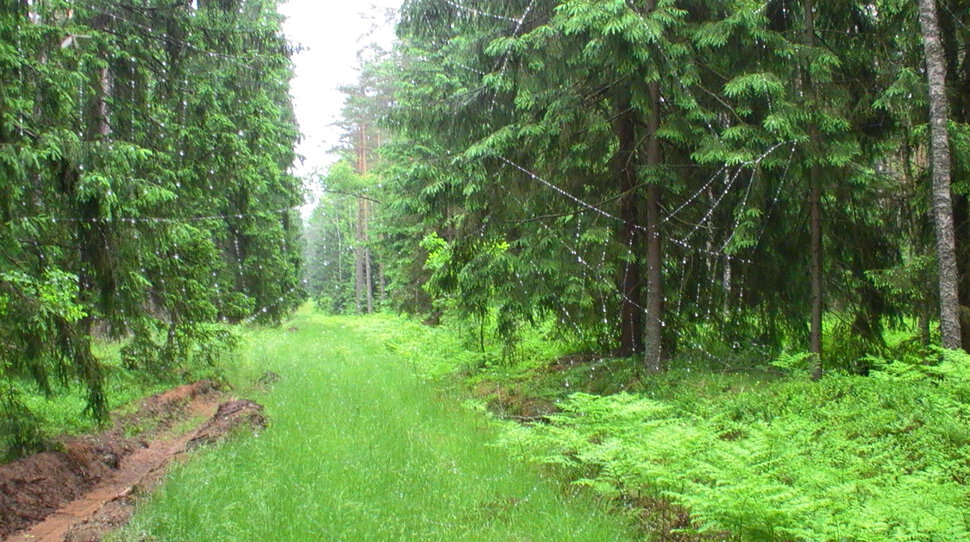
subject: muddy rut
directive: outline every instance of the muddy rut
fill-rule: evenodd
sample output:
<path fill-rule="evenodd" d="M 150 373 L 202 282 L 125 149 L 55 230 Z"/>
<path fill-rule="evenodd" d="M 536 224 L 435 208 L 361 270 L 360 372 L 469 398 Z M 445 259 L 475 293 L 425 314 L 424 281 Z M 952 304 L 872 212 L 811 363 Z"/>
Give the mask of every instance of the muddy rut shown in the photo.
<path fill-rule="evenodd" d="M 266 423 L 261 406 L 248 400 L 228 400 L 213 381 L 203 381 L 176 388 L 144 400 L 136 413 L 119 419 L 112 429 L 100 434 L 63 443 L 64 451 L 37 454 L 0 467 L 0 540 L 11 542 L 92 542 L 101 540 L 106 533 L 124 524 L 132 513 L 135 498 L 148 492 L 155 486 L 170 463 L 195 446 L 220 440 L 240 427 L 263 428 Z M 152 426 L 150 430 L 138 439 L 126 438 L 122 428 L 140 424 Z"/>

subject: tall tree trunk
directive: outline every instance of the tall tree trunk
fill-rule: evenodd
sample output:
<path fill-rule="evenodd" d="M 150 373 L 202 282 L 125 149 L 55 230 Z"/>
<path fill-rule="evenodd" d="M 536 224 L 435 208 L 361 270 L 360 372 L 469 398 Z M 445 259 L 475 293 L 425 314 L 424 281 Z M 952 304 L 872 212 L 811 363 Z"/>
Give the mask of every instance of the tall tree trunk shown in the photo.
<path fill-rule="evenodd" d="M 941 41 L 935 0 L 918 0 L 920 20 L 922 30 L 929 88 L 933 187 L 933 208 L 936 231 L 940 301 L 940 325 L 943 348 L 960 349 L 961 341 L 957 284 L 958 279 L 956 263 L 951 181 L 950 149 L 948 131 L 949 110 L 946 92 L 946 65 Z"/>
<path fill-rule="evenodd" d="M 346 309 L 343 296 L 345 285 L 343 273 L 344 268 L 343 233 L 343 229 L 338 221 L 335 225 L 337 250 L 335 254 L 334 263 L 336 270 L 337 279 L 332 289 L 335 302 L 335 306 L 342 314 Z"/>
<path fill-rule="evenodd" d="M 367 313 L 370 314 L 374 312 L 374 297 L 373 293 L 374 287 L 372 268 L 371 252 L 369 248 L 365 248 L 365 287 L 366 291 Z"/>
<path fill-rule="evenodd" d="M 620 240 L 624 248 L 629 251 L 620 278 L 620 286 L 622 294 L 620 310 L 620 324 L 621 328 L 619 356 L 629 356 L 643 351 L 643 332 L 644 328 L 642 294 L 642 272 L 639 255 L 641 236 L 637 224 L 640 213 L 638 202 L 639 195 L 636 190 L 636 142 L 635 117 L 628 98 L 619 101 L 618 106 L 621 110 L 614 122 L 614 127 L 618 140 L 618 150 L 616 155 L 615 168 L 623 195 L 620 205 L 620 217 L 623 221 Z"/>
<path fill-rule="evenodd" d="M 905 188 L 900 204 L 903 216 L 908 218 L 908 235 L 912 240 L 914 253 L 920 255 L 927 253 L 929 248 L 924 241 L 923 215 L 915 211 L 911 203 L 918 200 L 919 184 L 913 173 L 912 145 L 907 137 L 903 142 L 901 148 L 902 172 Z M 917 326 L 922 346 L 930 346 L 930 321 L 933 311 L 932 304 L 920 299 L 915 306 L 917 313 Z M 907 131 L 911 131 L 912 127 L 907 125 Z"/>
<path fill-rule="evenodd" d="M 386 290 L 386 277 L 384 271 L 384 266 L 378 263 L 377 267 L 378 277 L 378 300 L 381 307 L 385 306 Z"/>
<path fill-rule="evenodd" d="M 961 335 L 961 345 L 964 350 L 970 351 L 970 203 L 964 195 L 953 194 L 954 247 L 957 267 L 958 313 Z"/>
<path fill-rule="evenodd" d="M 81 284 L 81 297 L 104 314 L 111 313 L 110 306 L 114 299 L 116 284 L 114 279 L 115 267 L 112 263 L 113 231 L 112 226 L 100 220 L 101 196 L 90 195 L 83 199 L 78 192 L 82 173 L 76 169 L 69 174 L 72 195 L 76 206 L 76 213 L 84 219 L 78 221 L 76 227 L 81 249 L 79 280 Z M 112 87 L 110 69 L 106 65 L 97 71 L 94 83 L 95 92 L 88 110 L 91 115 L 87 129 L 89 141 L 105 144 L 111 139 L 111 133 L 108 102 L 111 98 Z M 85 335 L 90 335 L 96 318 L 90 314 L 80 321 Z M 107 29 L 107 21 L 100 17 L 92 22 L 92 27 L 99 30 Z M 102 60 L 107 63 L 108 53 L 103 50 L 99 52 Z"/>
<path fill-rule="evenodd" d="M 970 202 L 965 194 L 952 194 L 954 205 L 955 246 L 958 276 L 959 316 L 961 331 L 961 343 L 964 350 L 970 352 Z M 951 115 L 954 120 L 970 125 L 970 56 L 963 54 L 962 67 L 957 68 L 961 74 L 955 88 L 956 92 L 951 92 L 952 104 Z M 955 44 L 955 49 L 966 51 L 970 44 L 970 37 L 964 33 L 961 42 Z M 970 14 L 964 12 L 962 21 L 954 17 L 956 26 L 965 28 L 970 22 Z"/>
<path fill-rule="evenodd" d="M 654 182 L 647 186 L 647 222 L 646 226 L 647 248 L 647 280 L 645 340 L 645 351 L 644 362 L 648 371 L 657 372 L 664 370 L 663 336 L 664 318 L 663 259 L 660 225 L 660 209 L 661 187 Z M 646 161 L 648 169 L 654 169 L 662 162 L 659 141 L 657 135 L 661 120 L 661 99 L 659 83 L 653 81 L 649 86 L 651 109 L 647 123 L 648 136 Z"/>
<path fill-rule="evenodd" d="M 111 132 L 110 123 L 108 113 L 108 98 L 111 91 L 111 81 L 109 69 L 105 66 L 99 70 L 99 91 L 97 101 L 95 107 L 96 125 L 96 132 L 100 139 L 107 139 Z"/>
<path fill-rule="evenodd" d="M 823 298 L 823 250 L 821 201 L 822 197 L 821 174 L 818 158 L 821 152 L 818 127 L 813 119 L 809 127 L 809 132 L 811 143 L 810 152 L 813 156 L 809 174 L 809 191 L 807 200 L 809 216 L 810 242 L 809 268 L 810 282 L 810 331 L 809 350 L 814 356 L 813 379 L 820 379 L 824 371 L 822 342 Z M 804 0 L 804 36 L 806 47 L 815 48 L 814 0 Z M 807 64 L 804 68 L 805 87 L 814 102 L 818 102 L 818 93 Z"/>
<path fill-rule="evenodd" d="M 356 240 L 354 249 L 355 257 L 355 302 L 357 314 L 362 314 L 364 310 L 364 302 L 366 277 L 365 260 L 365 247 L 366 239 L 364 229 L 365 212 L 364 211 L 364 199 L 357 198 L 357 212 L 355 228 Z"/>
<path fill-rule="evenodd" d="M 357 198 L 357 204 L 355 258 L 355 298 L 357 314 L 362 314 L 364 310 L 365 299 L 368 299 L 366 289 L 369 282 L 368 278 L 366 245 L 367 241 L 366 222 L 367 218 L 366 201 L 362 198 Z M 367 173 L 366 154 L 366 125 L 360 124 L 358 133 L 357 156 L 358 162 L 357 167 L 359 176 L 363 177 Z"/>
<path fill-rule="evenodd" d="M 818 164 L 812 164 L 810 175 L 810 188 L 808 200 L 810 219 L 810 280 L 811 284 L 810 335 L 809 351 L 815 356 L 815 364 L 812 377 L 817 380 L 821 377 L 824 369 L 822 342 L 823 300 L 823 255 L 821 199 L 822 193 L 819 168 Z M 813 126 L 812 132 L 817 139 L 817 131 Z"/>
<path fill-rule="evenodd" d="M 374 298 L 373 294 L 374 288 L 372 268 L 372 258 L 369 244 L 364 247 L 365 253 L 364 257 L 365 269 L 365 282 L 367 309 L 367 313 L 370 314 L 374 312 Z M 365 243 L 369 241 L 369 227 L 370 215 L 369 202 L 364 199 L 364 237 Z"/>

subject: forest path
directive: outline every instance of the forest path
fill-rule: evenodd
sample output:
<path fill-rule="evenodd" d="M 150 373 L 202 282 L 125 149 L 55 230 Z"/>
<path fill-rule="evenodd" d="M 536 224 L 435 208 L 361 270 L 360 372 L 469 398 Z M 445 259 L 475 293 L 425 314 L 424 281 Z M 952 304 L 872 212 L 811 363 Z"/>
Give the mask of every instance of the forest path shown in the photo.
<path fill-rule="evenodd" d="M 498 429 L 487 417 L 460 406 L 460 400 L 416 376 L 413 368 L 364 331 L 369 319 L 327 317 L 302 312 L 282 329 L 252 333 L 244 354 L 255 371 L 275 371 L 282 379 L 258 401 L 265 403 L 271 426 L 257 437 L 208 451 L 174 472 L 167 483 L 139 511 L 119 540 L 214 541 L 400 540 L 565 541 L 631 540 L 624 519 L 608 513 L 603 505 L 509 458 L 502 449 L 494 447 Z"/>

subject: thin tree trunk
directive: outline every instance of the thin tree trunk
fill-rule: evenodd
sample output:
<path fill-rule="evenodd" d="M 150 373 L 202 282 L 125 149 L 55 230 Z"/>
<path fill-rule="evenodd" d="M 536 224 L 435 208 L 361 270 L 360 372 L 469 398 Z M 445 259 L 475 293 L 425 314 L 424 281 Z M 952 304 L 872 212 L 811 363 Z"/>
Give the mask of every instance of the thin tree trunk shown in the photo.
<path fill-rule="evenodd" d="M 341 226 L 340 221 L 336 221 L 334 226 L 337 233 L 336 236 L 337 247 L 335 260 L 337 279 L 333 289 L 333 294 L 335 305 L 342 314 L 346 309 L 343 303 L 343 294 L 345 286 L 343 274 L 344 257 L 343 256 L 343 229 Z"/>
<path fill-rule="evenodd" d="M 109 70 L 107 65 L 99 70 L 99 83 L 100 85 L 95 115 L 97 124 L 96 130 L 101 139 L 105 139 L 110 135 L 111 131 L 108 113 L 108 97 L 111 91 L 111 82 Z"/>
<path fill-rule="evenodd" d="M 660 225 L 660 209 L 661 187 L 654 182 L 647 187 L 647 222 L 646 226 L 647 248 L 647 286 L 644 364 L 648 371 L 657 372 L 665 370 L 662 344 L 664 320 L 663 259 Z M 648 168 L 653 169 L 661 163 L 660 145 L 657 135 L 661 120 L 661 99 L 659 83 L 653 82 L 648 85 L 651 97 L 651 108 L 647 124 L 648 135 L 646 160 Z"/>
<path fill-rule="evenodd" d="M 958 314 L 961 330 L 961 343 L 964 350 L 970 352 L 970 201 L 965 194 L 952 194 L 954 201 L 955 248 L 958 274 L 958 297 L 959 305 Z M 955 87 L 956 92 L 951 92 L 951 117 L 958 122 L 970 123 L 970 57 L 964 53 L 962 60 L 962 67 L 956 69 L 960 70 L 959 83 L 951 83 L 950 88 Z M 970 14 L 964 10 L 961 18 L 951 13 L 955 24 L 965 29 L 970 23 Z M 955 47 L 959 50 L 967 51 L 970 46 L 970 35 L 961 32 L 962 37 Z"/>
<path fill-rule="evenodd" d="M 386 278 L 383 265 L 382 266 L 379 262 L 377 266 L 378 274 L 378 299 L 380 307 L 384 307 L 385 303 L 386 291 Z"/>
<path fill-rule="evenodd" d="M 80 171 L 75 171 L 70 174 L 70 190 L 75 201 L 76 213 L 84 219 L 76 222 L 76 232 L 80 245 L 79 259 L 81 263 L 81 270 L 78 274 L 81 287 L 81 299 L 105 313 L 113 301 L 115 290 L 114 272 L 115 268 L 112 264 L 112 227 L 97 220 L 100 216 L 101 196 L 91 195 L 81 198 L 78 193 L 81 175 Z M 105 143 L 111 138 L 111 134 L 108 103 L 111 97 L 111 75 L 107 65 L 97 71 L 96 91 L 88 110 L 91 115 L 87 129 L 89 141 Z M 96 318 L 92 313 L 79 321 L 84 336 L 89 336 L 93 329 Z M 92 22 L 92 27 L 98 30 L 104 30 L 107 22 L 99 19 Z M 106 51 L 100 50 L 100 56 L 106 63 L 108 55 Z"/>
<path fill-rule="evenodd" d="M 811 293 L 810 336 L 809 350 L 816 357 L 813 378 L 817 380 L 821 377 L 824 370 L 822 342 L 823 300 L 823 256 L 821 194 L 819 166 L 814 163 L 811 167 L 810 178 L 811 185 L 808 199 L 810 218 L 810 271 Z M 817 131 L 813 126 L 812 132 L 817 139 Z"/>
<path fill-rule="evenodd" d="M 365 274 L 367 309 L 367 313 L 370 314 L 374 312 L 374 299 L 373 292 L 374 286 L 372 272 L 371 252 L 369 248 L 365 248 Z"/>
<path fill-rule="evenodd" d="M 622 226 L 620 240 L 624 248 L 629 251 L 620 279 L 620 286 L 622 293 L 620 312 L 620 324 L 621 330 L 619 356 L 630 356 L 643 351 L 643 333 L 644 327 L 641 281 L 642 271 L 638 252 L 641 238 L 637 225 L 640 213 L 636 188 L 635 164 L 636 146 L 635 119 L 629 104 L 629 99 L 621 100 L 618 107 L 627 111 L 620 113 L 614 123 L 614 127 L 618 140 L 618 150 L 616 156 L 616 173 L 624 194 L 620 206 L 620 217 L 624 222 Z"/>
<path fill-rule="evenodd" d="M 31 176 L 33 183 L 31 188 L 29 200 L 35 210 L 42 208 L 44 185 L 40 169 L 37 169 Z M 34 102 L 32 112 L 34 120 L 43 118 L 44 106 L 44 92 L 38 87 L 34 92 Z M 22 0 L 26 10 L 28 21 L 32 23 L 36 22 L 40 23 L 40 16 L 35 10 L 34 4 L 26 2 L 28 0 Z M 38 63 L 42 66 L 46 65 L 48 61 L 48 56 L 45 48 L 41 47 L 37 59 Z M 23 131 L 26 124 L 25 120 L 21 118 L 20 135 L 22 139 Z M 21 83 L 24 84 L 23 75 L 23 67 L 17 69 L 21 79 Z M 39 214 L 39 212 L 32 212 L 27 215 Z M 22 46 L 18 42 L 17 47 Z"/>
<path fill-rule="evenodd" d="M 372 268 L 372 259 L 369 244 L 364 244 L 365 255 L 364 259 L 365 265 L 365 281 L 367 308 L 367 313 L 370 314 L 374 312 L 374 299 L 373 292 L 374 288 Z M 364 199 L 364 239 L 365 243 L 369 243 L 369 226 L 370 216 L 369 202 Z"/>
<path fill-rule="evenodd" d="M 821 169 L 818 163 L 818 156 L 821 152 L 820 138 L 817 126 L 813 120 L 808 128 L 811 142 L 810 152 L 814 155 L 809 174 L 809 192 L 807 200 L 809 216 L 810 242 L 809 268 L 810 280 L 810 331 L 809 350 L 815 357 L 812 377 L 816 380 L 821 378 L 824 370 L 822 340 L 823 302 L 824 298 L 823 285 L 823 243 L 821 198 L 822 200 Z M 814 0 L 804 0 L 804 23 L 805 45 L 810 48 L 815 48 Z M 818 102 L 818 91 L 812 79 L 807 64 L 804 68 L 805 87 L 814 102 Z"/>
<path fill-rule="evenodd" d="M 918 0 L 920 20 L 922 30 L 929 88 L 932 157 L 933 199 L 934 222 L 936 227 L 940 304 L 940 325 L 943 347 L 950 349 L 961 348 L 961 338 L 959 318 L 958 283 L 951 188 L 951 172 L 949 139 L 948 130 L 949 110 L 946 92 L 946 68 L 943 48 L 940 36 L 935 0 Z"/>
<path fill-rule="evenodd" d="M 970 203 L 965 196 L 958 194 L 953 194 L 954 247 L 956 256 L 957 272 L 958 313 L 961 335 L 961 345 L 964 350 L 970 351 Z"/>
<path fill-rule="evenodd" d="M 918 317 L 918 327 L 920 339 L 920 343 L 924 346 L 929 346 L 930 342 L 930 318 L 926 310 L 920 310 Z"/>
<path fill-rule="evenodd" d="M 912 167 L 912 148 L 908 139 L 905 139 L 901 147 L 902 171 L 905 189 L 900 202 L 901 212 L 908 225 L 908 232 L 913 244 L 912 251 L 916 254 L 925 254 L 928 248 L 923 241 L 922 217 L 920 213 L 915 212 L 910 203 L 917 200 L 918 182 L 915 178 Z M 932 304 L 920 300 L 916 305 L 917 317 L 917 327 L 922 345 L 927 347 L 930 343 L 930 320 L 932 312 Z"/>
<path fill-rule="evenodd" d="M 366 202 L 361 198 L 357 198 L 357 211 L 355 225 L 355 294 L 356 314 L 362 314 L 364 310 L 364 303 L 366 276 L 365 261 L 366 255 L 364 249 L 366 238 L 364 224 L 366 219 L 365 206 Z M 357 172 L 361 177 L 366 173 L 365 154 L 365 137 L 363 124 L 361 124 L 358 131 L 357 152 Z"/>
<path fill-rule="evenodd" d="M 357 314 L 362 314 L 364 309 L 364 292 L 366 277 L 364 244 L 365 246 L 365 235 L 363 227 L 364 221 L 364 199 L 357 199 L 357 214 L 355 227 L 356 241 L 354 249 L 355 257 L 355 302 Z"/>

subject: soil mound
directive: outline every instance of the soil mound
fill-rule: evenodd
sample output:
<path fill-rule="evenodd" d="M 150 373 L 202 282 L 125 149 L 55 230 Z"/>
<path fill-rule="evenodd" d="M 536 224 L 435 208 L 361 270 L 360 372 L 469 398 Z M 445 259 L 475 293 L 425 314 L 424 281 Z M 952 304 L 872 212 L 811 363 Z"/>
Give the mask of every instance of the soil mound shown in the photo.
<path fill-rule="evenodd" d="M 105 448 L 99 450 L 87 443 L 76 442 L 67 444 L 65 452 L 44 452 L 4 465 L 0 467 L 0 537 L 4 537 L 35 522 L 42 520 L 65 503 L 77 498 L 110 473 L 112 464 L 117 465 L 118 451 Z"/>

